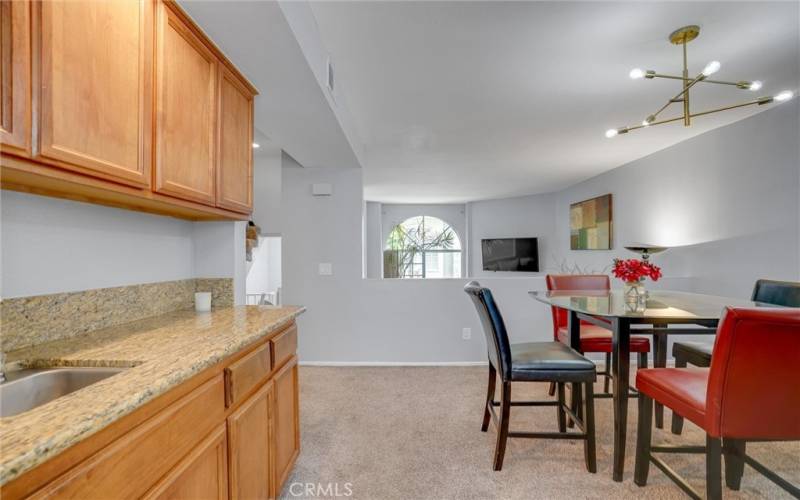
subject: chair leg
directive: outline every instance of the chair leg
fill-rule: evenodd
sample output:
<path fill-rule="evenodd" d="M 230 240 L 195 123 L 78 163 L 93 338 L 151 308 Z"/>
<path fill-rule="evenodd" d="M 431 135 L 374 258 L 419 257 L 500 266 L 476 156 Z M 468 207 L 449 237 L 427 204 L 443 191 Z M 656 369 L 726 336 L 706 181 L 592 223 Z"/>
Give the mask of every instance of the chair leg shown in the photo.
<path fill-rule="evenodd" d="M 558 426 L 559 432 L 566 432 L 566 413 L 564 409 L 565 402 L 565 392 L 564 383 L 561 382 L 557 383 L 558 399 Z"/>
<path fill-rule="evenodd" d="M 569 388 L 570 392 L 569 401 L 569 406 L 572 411 L 577 415 L 578 402 L 577 401 L 577 395 L 575 389 L 575 384 L 570 384 Z M 567 428 L 574 428 L 575 424 L 571 417 L 567 416 Z"/>
<path fill-rule="evenodd" d="M 584 423 L 585 431 L 587 436 L 585 442 L 585 459 L 587 470 L 591 473 L 596 473 L 597 469 L 596 460 L 595 428 L 594 413 L 594 403 L 593 382 L 587 382 L 585 385 L 585 392 L 583 402 Z"/>
<path fill-rule="evenodd" d="M 677 414 L 673 410 L 672 415 L 671 428 L 671 432 L 676 435 L 680 435 L 681 434 L 684 421 L 683 417 Z M 687 368 L 687 360 L 679 355 L 675 357 L 675 368 Z"/>
<path fill-rule="evenodd" d="M 609 386 L 610 388 L 610 376 L 609 376 L 611 372 L 610 368 L 611 362 L 611 353 L 605 353 L 605 363 L 603 375 L 604 381 L 604 386 L 603 390 L 605 394 L 610 394 Z"/>
<path fill-rule="evenodd" d="M 486 432 L 488 428 L 491 418 L 491 414 L 489 407 L 494 400 L 496 383 L 496 370 L 490 361 L 489 363 L 489 375 L 487 392 L 486 403 L 484 407 L 484 413 L 481 431 Z"/>
<path fill-rule="evenodd" d="M 648 353 L 644 352 L 640 352 L 642 353 L 638 353 L 638 358 L 637 369 L 641 369 L 642 368 L 646 369 L 648 366 Z"/>
<path fill-rule="evenodd" d="M 550 382 L 549 384 L 548 395 L 552 397 L 553 396 L 556 394 L 556 383 L 554 382 Z"/>
<path fill-rule="evenodd" d="M 581 383 L 571 383 L 571 408 L 573 412 L 579 419 L 583 419 L 582 402 L 582 388 Z M 568 427 L 574 427 L 574 423 L 570 418 L 568 422 Z"/>
<path fill-rule="evenodd" d="M 745 460 L 744 462 L 746 442 L 740 439 L 733 439 L 725 438 L 723 441 L 723 448 L 725 464 L 725 478 L 727 487 L 733 490 L 739 491 L 744 470 Z"/>
<path fill-rule="evenodd" d="M 645 486 L 647 481 L 649 471 L 651 448 L 652 416 L 653 406 L 653 400 L 640 391 L 638 399 L 638 418 L 637 439 L 634 476 L 634 483 L 639 486 Z"/>
<path fill-rule="evenodd" d="M 706 440 L 706 488 L 707 494 L 706 496 L 708 500 L 720 500 L 722 497 L 721 472 L 721 442 L 720 438 L 715 438 L 707 435 Z"/>
<path fill-rule="evenodd" d="M 503 380 L 502 389 L 502 397 L 500 409 L 500 420 L 498 428 L 498 432 L 494 458 L 494 470 L 498 471 L 502 469 L 503 461 L 507 443 L 510 415 L 511 389 L 511 383 Z"/>
<path fill-rule="evenodd" d="M 653 367 L 662 368 L 666 366 L 666 361 L 668 346 L 668 338 L 666 334 L 658 334 L 654 336 L 654 352 Z M 655 418 L 655 427 L 662 430 L 664 426 L 664 407 L 661 403 L 655 402 L 654 412 Z"/>

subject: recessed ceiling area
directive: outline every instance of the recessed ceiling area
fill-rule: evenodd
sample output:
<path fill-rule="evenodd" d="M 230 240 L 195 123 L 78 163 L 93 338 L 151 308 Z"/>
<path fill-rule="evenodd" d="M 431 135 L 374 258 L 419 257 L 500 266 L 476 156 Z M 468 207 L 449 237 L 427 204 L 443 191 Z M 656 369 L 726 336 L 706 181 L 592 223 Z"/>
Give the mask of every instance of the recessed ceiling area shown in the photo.
<path fill-rule="evenodd" d="M 571 185 L 694 136 L 780 104 L 754 106 L 698 118 L 689 129 L 678 123 L 649 128 L 606 140 L 606 129 L 638 124 L 681 88 L 678 80 L 631 80 L 627 73 L 635 67 L 680 75 L 681 50 L 667 41 L 667 36 L 677 28 L 692 23 L 701 26 L 700 36 L 688 45 L 690 73 L 698 74 L 711 59 L 723 63 L 716 77 L 722 80 L 761 80 L 764 86 L 758 93 L 702 83 L 692 88 L 692 111 L 702 111 L 800 87 L 800 3 L 788 2 L 321 2 L 310 3 L 324 46 L 330 52 L 337 78 L 364 149 L 364 194 L 368 200 L 405 203 L 457 202 L 549 192 Z M 665 118 L 681 114 L 678 104 L 661 115 Z"/>
<path fill-rule="evenodd" d="M 255 122 L 257 142 L 269 139 L 274 147 L 282 148 L 303 165 L 308 167 L 359 166 L 359 161 L 351 143 L 344 132 L 336 112 L 332 109 L 317 80 L 279 3 L 272 1 L 205 1 L 181 0 L 180 5 L 260 91 L 255 100 Z"/>

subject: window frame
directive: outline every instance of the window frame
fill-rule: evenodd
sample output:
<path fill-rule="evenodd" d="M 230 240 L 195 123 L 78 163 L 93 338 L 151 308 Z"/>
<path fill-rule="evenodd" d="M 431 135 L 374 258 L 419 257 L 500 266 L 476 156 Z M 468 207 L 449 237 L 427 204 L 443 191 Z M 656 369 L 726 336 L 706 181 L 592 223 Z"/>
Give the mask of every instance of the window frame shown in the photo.
<path fill-rule="evenodd" d="M 401 226 L 410 220 L 417 218 L 421 218 L 421 224 L 423 235 L 425 234 L 425 218 L 435 219 L 442 222 L 444 226 L 443 230 L 440 234 L 446 233 L 448 230 L 452 231 L 458 244 L 458 248 L 445 249 L 447 248 L 424 250 L 424 241 L 422 246 L 415 245 L 415 255 L 421 255 L 421 263 L 414 263 L 415 258 L 410 265 L 412 272 L 407 276 L 387 277 L 385 268 L 382 271 L 382 279 L 458 279 L 462 278 L 463 270 L 463 262 L 459 262 L 457 273 L 459 275 L 439 278 L 429 278 L 427 275 L 427 267 L 426 260 L 427 254 L 438 254 L 457 253 L 463 256 L 464 250 L 461 238 L 453 225 L 439 217 L 425 214 L 408 217 L 394 225 L 390 231 L 383 245 L 383 253 L 390 251 L 401 253 L 401 251 L 390 248 L 387 243 L 392 234 L 398 226 Z M 412 271 L 417 266 L 421 266 L 421 275 L 418 275 Z"/>

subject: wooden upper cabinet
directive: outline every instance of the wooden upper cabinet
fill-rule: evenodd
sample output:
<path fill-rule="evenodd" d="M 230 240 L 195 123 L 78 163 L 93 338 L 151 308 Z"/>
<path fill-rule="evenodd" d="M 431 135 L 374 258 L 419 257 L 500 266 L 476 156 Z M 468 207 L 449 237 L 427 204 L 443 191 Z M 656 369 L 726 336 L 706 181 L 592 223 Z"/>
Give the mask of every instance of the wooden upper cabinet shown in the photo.
<path fill-rule="evenodd" d="M 252 150 L 255 88 L 173 0 L 0 0 L 0 182 L 4 188 L 198 220 L 218 219 L 243 220 L 253 211 Z"/>
<path fill-rule="evenodd" d="M 219 108 L 219 154 L 217 166 L 217 207 L 248 213 L 252 207 L 252 178 L 253 106 L 253 93 L 224 65 L 220 63 Z"/>
<path fill-rule="evenodd" d="M 3 152 L 29 156 L 31 148 L 31 85 L 30 2 L 4 0 L 0 0 L 0 140 Z"/>
<path fill-rule="evenodd" d="M 99 1 L 49 0 L 41 2 L 33 2 L 40 68 L 39 97 L 39 144 L 38 159 L 63 168 L 135 186 L 150 186 L 151 171 L 153 3 L 147 0 Z"/>
<path fill-rule="evenodd" d="M 217 60 L 213 52 L 192 30 L 187 22 L 166 3 L 158 2 L 157 61 L 155 185 L 154 190 L 159 193 L 211 205 L 215 205 L 215 173 L 216 155 Z"/>

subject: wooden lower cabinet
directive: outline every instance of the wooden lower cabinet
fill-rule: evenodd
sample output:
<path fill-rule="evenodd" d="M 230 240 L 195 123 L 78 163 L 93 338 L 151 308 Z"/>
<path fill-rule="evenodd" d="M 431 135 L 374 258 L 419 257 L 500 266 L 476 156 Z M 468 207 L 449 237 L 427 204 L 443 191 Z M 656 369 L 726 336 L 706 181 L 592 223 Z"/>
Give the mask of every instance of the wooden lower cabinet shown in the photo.
<path fill-rule="evenodd" d="M 274 402 L 273 382 L 270 381 L 228 417 L 228 435 L 230 450 L 230 499 L 274 498 L 276 494 L 274 490 L 273 445 L 273 431 L 272 410 Z"/>
<path fill-rule="evenodd" d="M 293 356 L 274 376 L 275 405 L 274 414 L 275 438 L 275 465 L 277 484 L 283 484 L 290 472 L 299 453 L 300 447 L 298 373 L 297 357 Z"/>
<path fill-rule="evenodd" d="M 196 447 L 203 438 L 224 419 L 224 387 L 222 375 L 218 375 L 213 378 L 131 431 L 125 434 L 37 492 L 34 498 L 132 499 L 141 497 L 146 491 Z"/>
<path fill-rule="evenodd" d="M 201 373 L 0 488 L 0 499 L 11 500 L 19 498 L 100 499 L 268 499 L 278 495 L 299 453 L 298 388 L 297 358 L 295 354 L 276 369 L 269 363 L 246 362 L 261 355 L 273 339 L 295 328 L 293 321 L 270 337 L 254 344 Z M 242 367 L 242 359 L 253 377 L 230 377 L 230 367 Z M 237 390 L 241 397 L 236 399 L 226 398 L 226 391 Z"/>
<path fill-rule="evenodd" d="M 172 471 L 149 492 L 145 496 L 145 500 L 223 500 L 228 498 L 227 442 L 225 425 L 221 425 L 193 451 Z"/>

